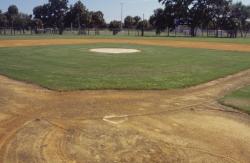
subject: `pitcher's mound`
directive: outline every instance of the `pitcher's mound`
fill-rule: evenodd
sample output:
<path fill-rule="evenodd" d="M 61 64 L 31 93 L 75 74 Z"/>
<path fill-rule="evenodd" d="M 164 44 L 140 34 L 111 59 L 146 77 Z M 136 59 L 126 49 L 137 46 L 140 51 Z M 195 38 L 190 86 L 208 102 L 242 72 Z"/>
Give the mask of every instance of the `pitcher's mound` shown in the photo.
<path fill-rule="evenodd" d="M 95 49 L 90 49 L 91 52 L 106 53 L 114 54 L 127 53 L 136 53 L 140 52 L 140 50 L 134 49 L 130 49 L 116 48 L 99 48 Z"/>

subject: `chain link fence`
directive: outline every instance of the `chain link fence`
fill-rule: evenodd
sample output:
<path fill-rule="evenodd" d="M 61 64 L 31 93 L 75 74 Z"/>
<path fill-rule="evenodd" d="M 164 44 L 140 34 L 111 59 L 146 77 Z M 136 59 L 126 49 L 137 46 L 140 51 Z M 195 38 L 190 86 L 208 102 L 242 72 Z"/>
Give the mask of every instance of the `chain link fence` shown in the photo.
<path fill-rule="evenodd" d="M 101 36 L 137 36 L 137 37 L 142 36 L 142 32 L 141 30 L 131 29 L 116 30 L 104 29 L 96 29 L 92 28 L 90 29 L 66 28 L 63 33 L 63 35 L 70 35 L 74 36 L 75 35 L 96 36 L 100 35 Z M 229 38 L 233 38 L 240 37 L 245 38 L 250 37 L 250 30 L 248 31 L 237 31 L 237 32 L 230 30 L 222 30 L 200 29 L 196 29 L 196 36 L 199 37 L 210 37 Z M 56 28 L 34 29 L 24 29 L 0 28 L 0 37 L 4 35 L 6 36 L 17 35 L 58 35 L 60 31 Z M 144 30 L 143 35 L 145 37 L 156 37 L 154 36 L 163 37 L 191 37 L 191 30 L 187 28 L 177 28 L 176 30 L 168 31 L 169 30 L 163 31 L 162 30 L 160 34 L 157 34 L 155 30 Z"/>

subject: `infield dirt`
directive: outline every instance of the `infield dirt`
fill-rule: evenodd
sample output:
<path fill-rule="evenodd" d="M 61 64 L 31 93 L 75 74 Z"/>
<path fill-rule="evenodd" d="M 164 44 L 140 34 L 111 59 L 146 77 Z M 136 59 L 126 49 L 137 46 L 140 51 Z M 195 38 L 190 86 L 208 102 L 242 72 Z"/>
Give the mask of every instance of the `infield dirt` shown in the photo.
<path fill-rule="evenodd" d="M 128 44 L 146 45 L 167 46 L 172 47 L 189 48 L 210 49 L 218 50 L 237 51 L 246 52 L 250 52 L 250 45 L 244 44 L 222 43 L 209 42 L 183 41 L 168 40 L 144 39 L 100 39 L 94 38 L 96 39 L 60 39 L 32 40 L 0 40 L 0 47 L 7 47 L 28 46 L 37 46 L 58 45 L 67 45 L 84 44 L 88 44 L 107 43 Z"/>
<path fill-rule="evenodd" d="M 195 87 L 179 90 L 155 91 L 92 91 L 56 92 L 47 90 L 34 85 L 22 83 L 0 75 L 0 162 L 8 163 L 19 162 L 48 162 L 52 163 L 69 162 L 147 162 L 244 162 L 250 162 L 250 119 L 249 115 L 221 106 L 217 102 L 218 98 L 236 89 L 250 84 L 250 69 L 237 74 L 206 83 Z"/>

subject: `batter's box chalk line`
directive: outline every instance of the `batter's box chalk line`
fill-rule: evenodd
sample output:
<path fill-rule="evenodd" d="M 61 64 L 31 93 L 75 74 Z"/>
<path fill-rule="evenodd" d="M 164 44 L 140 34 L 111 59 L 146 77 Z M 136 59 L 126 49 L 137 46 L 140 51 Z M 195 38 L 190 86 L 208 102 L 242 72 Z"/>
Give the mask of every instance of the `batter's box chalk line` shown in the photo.
<path fill-rule="evenodd" d="M 105 117 L 104 115 L 103 120 L 109 123 L 115 124 L 119 124 L 123 123 L 128 120 L 128 115 L 108 115 L 106 116 Z"/>

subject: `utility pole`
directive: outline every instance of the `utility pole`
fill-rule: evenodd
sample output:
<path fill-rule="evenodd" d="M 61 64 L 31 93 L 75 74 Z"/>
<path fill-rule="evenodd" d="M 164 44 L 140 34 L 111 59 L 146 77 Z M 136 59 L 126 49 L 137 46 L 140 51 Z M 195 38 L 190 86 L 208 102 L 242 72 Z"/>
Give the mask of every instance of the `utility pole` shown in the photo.
<path fill-rule="evenodd" d="M 122 27 L 123 23 L 123 7 L 124 3 L 121 2 L 120 4 L 121 6 L 121 28 L 120 26 L 122 32 L 123 29 L 123 25 Z"/>
<path fill-rule="evenodd" d="M 143 13 L 142 26 L 141 36 L 143 37 L 144 35 L 144 13 Z"/>
<path fill-rule="evenodd" d="M 78 28 L 79 36 L 81 32 L 80 21 L 80 14 L 79 13 L 77 14 L 78 18 Z"/>

